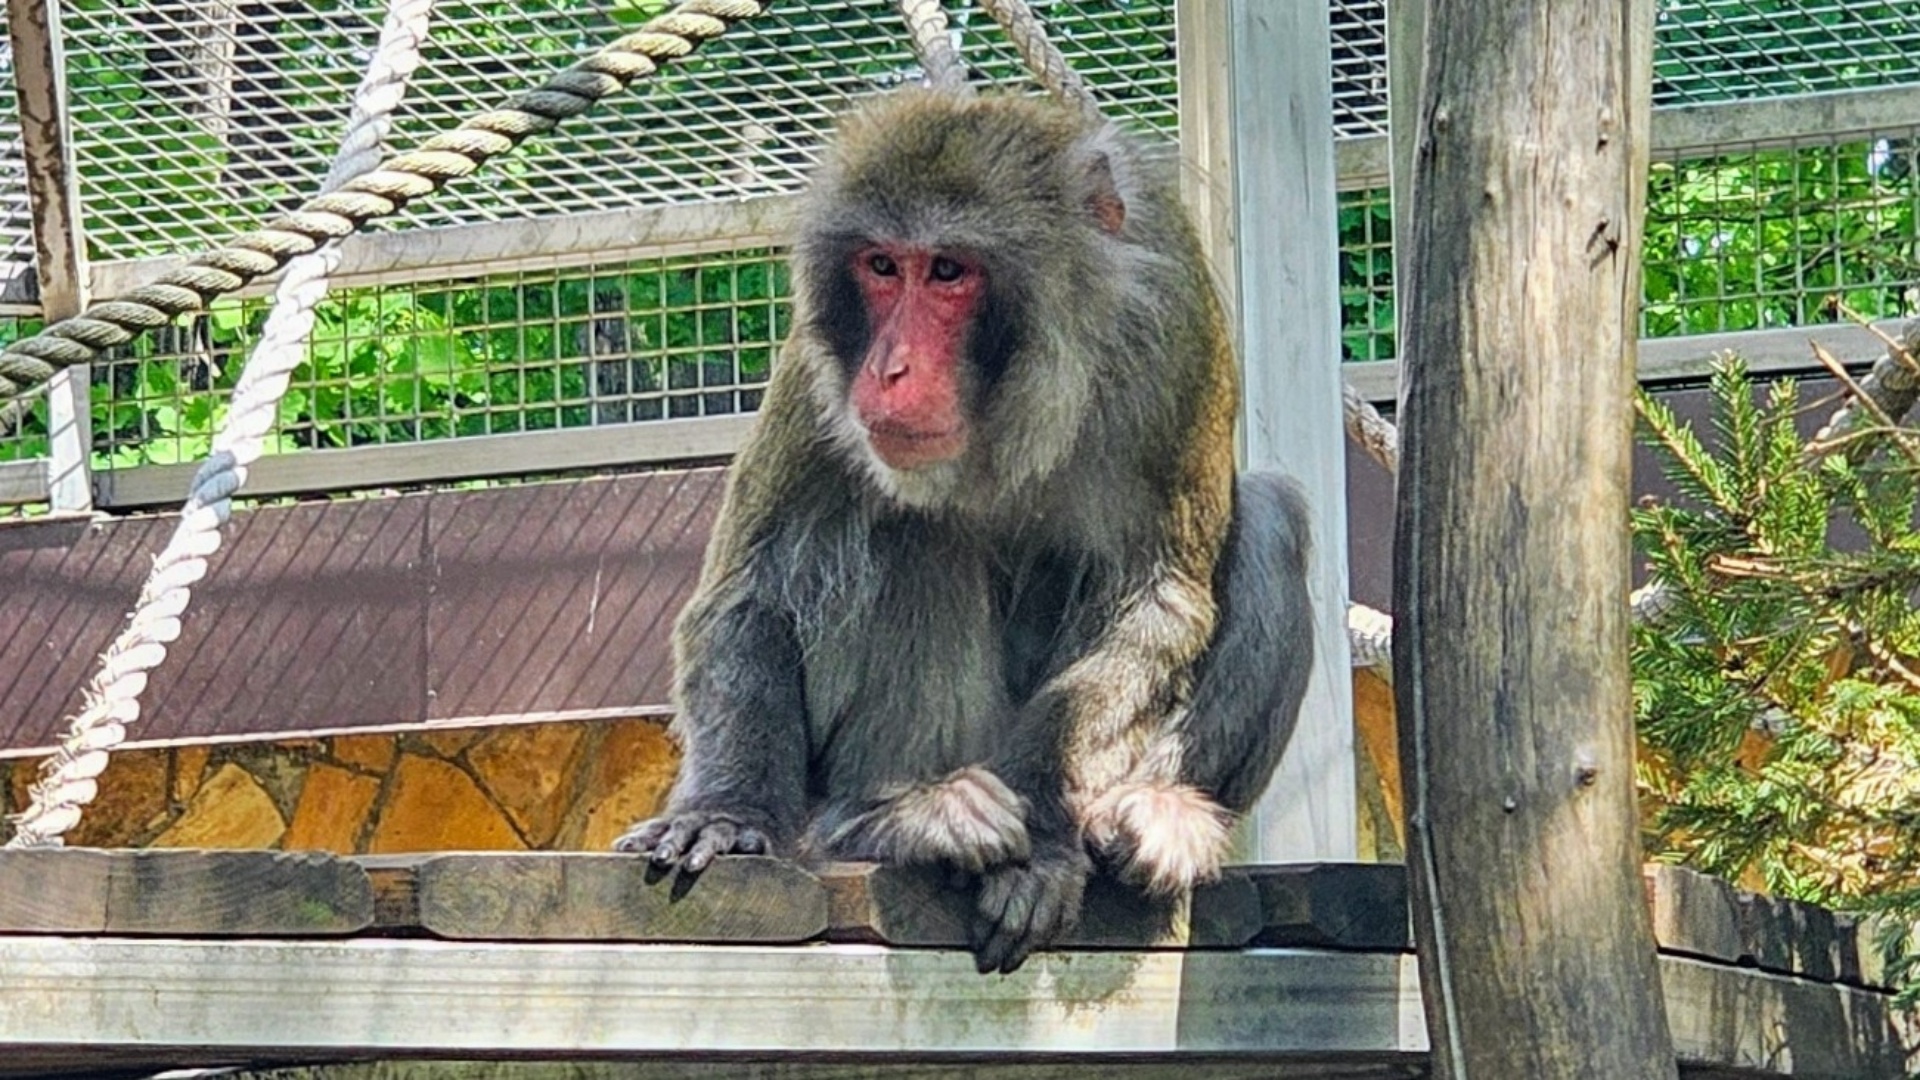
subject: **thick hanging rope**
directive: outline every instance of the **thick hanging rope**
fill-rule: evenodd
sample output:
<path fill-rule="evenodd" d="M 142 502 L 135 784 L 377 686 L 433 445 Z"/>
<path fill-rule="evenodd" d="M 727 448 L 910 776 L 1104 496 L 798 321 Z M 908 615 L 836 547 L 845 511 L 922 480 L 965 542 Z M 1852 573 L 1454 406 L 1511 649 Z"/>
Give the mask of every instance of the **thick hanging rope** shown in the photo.
<path fill-rule="evenodd" d="M 43 385 L 57 369 L 94 360 L 99 353 L 187 313 L 204 310 L 207 303 L 361 228 L 369 221 L 392 214 L 406 204 L 476 170 L 533 135 L 552 130 L 559 121 L 584 113 L 594 104 L 725 33 L 734 23 L 762 14 L 770 0 L 682 0 L 672 8 L 500 108 L 473 117 L 454 130 L 430 138 L 416 150 L 393 156 L 333 191 L 323 193 L 266 226 L 164 273 L 153 283 L 105 301 L 0 351 L 0 403 Z M 0 435 L 12 429 L 10 414 L 0 411 Z"/>
<path fill-rule="evenodd" d="M 979 0 L 980 5 L 1003 29 L 1029 71 L 1043 87 L 1059 99 L 1096 117 L 1103 115 L 1100 107 L 1085 83 L 1046 34 L 1044 27 L 1023 0 Z"/>
<path fill-rule="evenodd" d="M 966 68 L 952 40 L 948 21 L 940 0 L 897 0 L 896 5 L 909 31 L 910 44 L 923 69 L 929 86 L 940 90 L 965 96 L 973 96 L 974 91 L 967 78 Z"/>
<path fill-rule="evenodd" d="M 339 246 L 329 243 L 318 252 L 294 258 L 287 266 L 262 334 L 237 383 L 227 416 L 212 441 L 212 451 L 195 476 L 178 525 L 154 565 L 127 626 L 107 650 L 85 693 L 85 704 L 55 754 L 44 763 L 27 808 L 18 817 L 8 848 L 59 846 L 93 798 L 111 750 L 124 740 L 127 726 L 137 721 L 148 674 L 166 659 L 167 644 L 178 637 L 193 583 L 203 577 L 231 510 L 231 496 L 244 484 L 247 467 L 260 455 L 292 373 L 306 355 L 316 307 L 326 297 L 329 276 L 340 260 Z M 434 0 L 398 0 L 389 9 L 373 59 L 355 95 L 342 144 L 321 188 L 323 197 L 378 166 L 393 114 L 419 64 Z"/>

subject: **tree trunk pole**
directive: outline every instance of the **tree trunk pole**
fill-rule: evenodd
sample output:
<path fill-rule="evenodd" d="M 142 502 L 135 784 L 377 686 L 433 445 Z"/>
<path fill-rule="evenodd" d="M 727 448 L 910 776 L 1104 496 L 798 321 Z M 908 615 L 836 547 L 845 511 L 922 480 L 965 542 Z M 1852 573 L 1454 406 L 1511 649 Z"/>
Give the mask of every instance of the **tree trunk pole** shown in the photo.
<path fill-rule="evenodd" d="M 1408 813 L 1409 867 L 1428 1028 L 1438 1080 L 1631 1080 L 1677 1076 L 1639 868 L 1628 648 L 1630 448 L 1651 79 L 1652 0 L 1429 0 L 1405 268 L 1403 454 L 1396 521 L 1395 679 Z"/>

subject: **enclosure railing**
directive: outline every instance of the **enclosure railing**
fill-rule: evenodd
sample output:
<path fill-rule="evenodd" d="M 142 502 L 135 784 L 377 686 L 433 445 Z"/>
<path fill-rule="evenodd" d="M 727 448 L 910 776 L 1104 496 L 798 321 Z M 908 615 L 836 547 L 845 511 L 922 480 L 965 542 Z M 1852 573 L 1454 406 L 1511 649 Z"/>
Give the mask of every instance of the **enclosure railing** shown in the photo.
<path fill-rule="evenodd" d="M 279 450 L 253 468 L 248 493 L 267 496 L 724 458 L 737 446 L 786 326 L 779 242 L 791 199 L 833 110 L 859 94 L 912 79 L 913 68 L 885 0 L 789 6 L 648 98 L 552 140 L 391 229 L 353 237 L 315 341 L 316 361 L 284 407 Z M 1880 348 L 1831 304 L 1886 319 L 1920 310 L 1920 168 L 1920 14 L 1880 0 L 1783 5 L 1827 30 L 1787 38 L 1767 4 L 1674 0 L 1662 5 L 1654 155 L 1656 189 L 1650 235 L 1643 380 L 1697 379 L 1714 353 L 1737 349 L 1757 371 L 1815 371 L 1809 336 L 1848 361 L 1870 361 Z M 79 244 L 93 251 L 85 292 L 106 297 L 152 277 L 179 251 L 225 235 L 238 213 L 299 192 L 325 156 L 303 150 L 307 111 L 329 122 L 341 100 L 324 60 L 265 40 L 296 32 L 330 34 L 347 48 L 380 6 L 348 1 L 288 7 L 282 26 L 196 23 L 185 5 L 156 5 L 143 17 L 91 0 L 61 5 L 78 164 Z M 185 488 L 225 373 L 257 328 L 258 289 L 95 368 L 92 444 L 47 439 L 45 405 L 27 436 L 0 437 L 0 504 L 47 503 L 56 477 L 89 477 L 92 506 L 112 509 L 173 503 Z M 1349 379 L 1378 403 L 1394 398 L 1385 7 L 1379 0 L 1332 0 L 1334 102 Z M 412 132 L 503 96 L 618 24 L 619 12 L 555 15 L 558 29 L 449 1 Z M 1090 82 L 1133 122 L 1171 130 L 1177 123 L 1174 0 L 1105 5 L 1062 1 L 1036 6 Z M 0 335 L 31 332 L 49 290 L 77 286 L 24 274 L 20 191 L 0 179 Z M 1019 67 L 986 28 L 957 19 L 966 56 L 990 78 L 1015 79 Z M 1776 241 L 1785 253 L 1774 265 L 1728 252 Z M 215 207 L 221 190 L 248 191 L 246 207 Z M 1737 173 L 1751 190 L 1717 190 Z"/>

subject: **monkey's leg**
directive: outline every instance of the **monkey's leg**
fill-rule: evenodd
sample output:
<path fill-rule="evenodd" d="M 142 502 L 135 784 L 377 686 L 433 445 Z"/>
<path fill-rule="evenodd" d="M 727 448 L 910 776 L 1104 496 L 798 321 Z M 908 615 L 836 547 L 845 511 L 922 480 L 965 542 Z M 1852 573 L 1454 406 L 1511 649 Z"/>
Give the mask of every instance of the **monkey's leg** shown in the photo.
<path fill-rule="evenodd" d="M 784 615 L 748 596 L 724 596 L 698 597 L 678 627 L 681 710 L 673 725 L 683 747 L 682 765 L 662 816 L 637 823 L 614 844 L 617 850 L 649 855 L 656 865 L 680 864 L 695 874 L 721 854 L 770 854 L 793 840 L 805 810 L 808 757 L 801 652 L 793 628 Z"/>
<path fill-rule="evenodd" d="M 1216 876 L 1229 847 L 1231 823 L 1263 792 L 1294 729 L 1313 662 L 1313 621 L 1306 579 L 1308 524 L 1305 506 L 1289 481 L 1275 473 L 1243 475 L 1237 486 L 1234 523 L 1217 590 L 1221 618 L 1213 641 L 1198 667 L 1193 695 L 1124 781 L 1100 793 L 1079 811 L 1090 841 L 1129 878 L 1160 894 L 1175 893 Z"/>
<path fill-rule="evenodd" d="M 893 786 L 871 799 L 839 799 L 825 807 L 815 822 L 813 847 L 828 859 L 899 864 L 947 865 L 976 875 L 1002 863 L 1027 860 L 1031 849 L 1025 822 L 1027 803 L 990 769 L 967 765 L 934 782 Z"/>

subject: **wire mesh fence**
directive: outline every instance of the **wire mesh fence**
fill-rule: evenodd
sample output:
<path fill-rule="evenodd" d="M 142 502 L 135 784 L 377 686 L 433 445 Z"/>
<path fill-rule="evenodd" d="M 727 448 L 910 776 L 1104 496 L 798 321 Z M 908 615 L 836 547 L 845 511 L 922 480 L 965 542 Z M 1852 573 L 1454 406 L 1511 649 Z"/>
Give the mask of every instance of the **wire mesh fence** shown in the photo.
<path fill-rule="evenodd" d="M 338 448 L 744 412 L 757 408 L 777 344 L 786 332 L 787 267 L 776 250 L 746 250 L 718 255 L 640 259 L 550 270 L 523 270 L 445 281 L 338 290 L 319 309 L 308 360 L 296 370 L 279 410 L 275 451 Z M 210 315 L 152 334 L 104 365 L 97 377 L 107 385 L 109 404 L 96 424 L 95 440 L 109 468 L 196 460 L 205 454 L 226 406 L 243 356 L 266 319 L 265 301 L 219 303 Z"/>
<path fill-rule="evenodd" d="M 165 254 L 216 239 L 311 192 L 324 171 L 385 5 L 367 0 L 278 0 L 235 8 L 196 0 L 70 0 L 65 11 L 70 91 L 87 231 L 96 259 Z M 797 191 L 833 116 L 857 97 L 916 79 L 918 71 L 889 0 L 779 5 L 638 86 L 442 193 L 407 208 L 385 227 L 418 227 Z M 452 127 L 634 27 L 666 5 L 657 3 L 486 2 L 443 0 L 434 9 L 432 36 L 395 124 L 397 146 Z M 1048 6 L 1050 25 L 1085 75 L 1117 112 L 1171 131 L 1175 120 L 1172 10 L 1170 3 L 1084 0 Z M 996 27 L 976 12 L 955 10 L 962 55 L 986 80 L 1017 83 L 1024 71 Z"/>
<path fill-rule="evenodd" d="M 752 248 L 669 260 L 611 251 L 589 266 L 448 270 L 440 279 L 356 282 L 332 297 L 279 421 L 277 451 L 375 445 L 752 410 L 787 317 L 780 253 Z M 86 238 L 95 262 L 184 253 L 225 237 L 302 197 L 319 181 L 385 7 L 381 0 L 268 0 L 246 5 L 200 0 L 64 0 L 61 7 Z M 398 230 L 784 194 L 799 189 L 833 116 L 859 97 L 918 77 L 890 0 L 784 4 L 645 84 L 383 224 Z M 1920 283 L 1914 129 L 1708 148 L 1656 159 L 1649 198 L 1644 331 L 1656 335 L 1796 325 L 1835 318 L 1840 304 L 1869 315 L 1912 313 Z M 1920 85 L 1920 10 L 1908 0 L 1660 0 L 1655 101 L 1672 105 Z M 665 5 L 656 0 L 440 2 L 422 69 L 397 120 L 396 146 L 450 127 L 643 21 Z M 203 451 L 264 310 L 253 300 L 228 303 L 116 354 L 93 374 L 95 467 L 108 470 L 191 459 Z M 1073 63 L 1114 113 L 1137 125 L 1178 133 L 1174 0 L 1055 0 L 1035 4 Z M 1339 200 L 1344 360 L 1381 361 L 1395 356 L 1391 214 L 1386 190 L 1357 190 Z M 1329 0 L 1335 132 L 1342 139 L 1381 138 L 1386 127 L 1386 0 Z M 949 5 L 958 44 L 977 80 L 1024 86 L 1023 67 L 996 27 L 966 4 Z M 23 261 L 30 249 L 17 130 L 0 123 L 0 258 Z M 0 443 L 0 462 L 45 453 L 44 412 Z M 32 331 L 29 319 L 0 319 L 0 339 Z"/>

